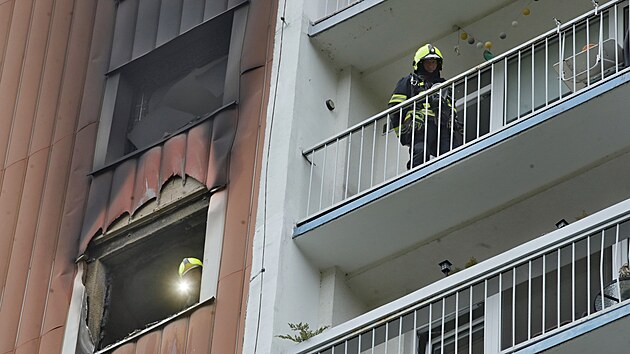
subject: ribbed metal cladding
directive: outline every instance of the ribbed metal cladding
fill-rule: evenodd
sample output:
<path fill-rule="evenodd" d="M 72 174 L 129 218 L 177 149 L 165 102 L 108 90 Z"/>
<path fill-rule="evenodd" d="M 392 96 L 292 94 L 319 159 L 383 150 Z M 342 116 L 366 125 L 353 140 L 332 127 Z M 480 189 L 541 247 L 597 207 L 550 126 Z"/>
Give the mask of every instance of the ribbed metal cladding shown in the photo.
<path fill-rule="evenodd" d="M 126 0 L 119 2 L 116 21 L 116 28 L 111 56 L 110 69 L 114 69 L 145 54 L 168 41 L 226 10 L 228 6 L 228 0 Z M 135 33 L 131 37 L 129 33 Z"/>
<path fill-rule="evenodd" d="M 136 57 L 232 7 L 238 7 L 240 44 L 236 57 L 247 54 L 246 60 L 234 60 L 234 69 L 238 75 L 229 93 L 242 92 L 238 106 L 225 110 L 211 123 L 197 125 L 173 140 L 147 150 L 140 156 L 104 173 L 93 181 L 92 190 L 98 190 L 99 183 L 108 187 L 96 198 L 101 198 L 99 216 L 103 226 L 118 214 L 133 211 L 154 197 L 168 176 L 183 175 L 196 179 L 209 186 L 220 184 L 230 176 L 230 204 L 226 216 L 225 235 L 224 247 L 233 251 L 222 261 L 216 304 L 196 309 L 189 318 L 170 322 L 164 327 L 120 348 L 121 352 L 154 353 L 186 343 L 184 351 L 224 353 L 237 351 L 242 340 L 245 297 L 252 257 L 247 248 L 253 236 L 253 224 L 240 222 L 255 214 L 254 195 L 257 189 L 260 161 L 259 152 L 263 134 L 272 46 L 267 38 L 274 35 L 276 0 L 263 0 L 242 7 L 242 1 L 214 0 L 123 0 L 118 4 L 133 7 L 142 19 L 128 26 L 134 34 L 130 44 L 114 40 L 116 21 L 124 20 L 116 15 L 116 0 L 0 0 L 0 226 L 0 353 L 59 353 L 61 349 L 77 265 L 73 262 L 78 254 L 90 187 L 94 152 L 106 74 L 114 64 L 114 52 L 122 62 Z M 124 189 L 124 193 L 112 193 L 112 187 Z M 165 153 L 173 157 L 162 163 Z M 172 11 L 166 5 L 180 7 Z"/>
<path fill-rule="evenodd" d="M 96 113 L 101 97 L 102 80 L 95 84 L 91 78 L 103 77 L 109 61 L 101 55 L 110 51 L 113 2 L 92 0 L 10 0 L 0 2 L 0 222 L 0 353 L 44 353 L 59 352 L 65 324 L 73 278 L 76 270 L 73 259 L 77 249 L 77 237 L 81 223 L 96 132 Z"/>

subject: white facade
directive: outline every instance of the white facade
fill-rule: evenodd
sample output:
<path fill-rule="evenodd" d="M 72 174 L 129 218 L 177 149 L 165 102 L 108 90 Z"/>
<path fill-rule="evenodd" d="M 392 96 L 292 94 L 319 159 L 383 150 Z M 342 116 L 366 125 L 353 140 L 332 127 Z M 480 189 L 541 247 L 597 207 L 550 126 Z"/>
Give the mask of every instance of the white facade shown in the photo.
<path fill-rule="evenodd" d="M 472 256 L 482 263 L 465 272 L 466 277 L 481 277 L 480 271 L 492 272 L 498 260 L 515 261 L 503 253 L 520 246 L 521 253 L 511 253 L 513 257 L 524 257 L 543 233 L 566 239 L 569 234 L 552 233 L 555 222 L 563 218 L 571 223 L 584 218 L 588 220 L 572 231 L 576 233 L 592 227 L 590 216 L 630 197 L 627 181 L 630 144 L 625 140 L 630 126 L 619 118 L 626 112 L 627 80 L 622 64 L 579 88 L 553 70 L 560 54 L 565 59 L 582 50 L 581 41 L 597 44 L 614 37 L 620 59 L 627 2 L 601 2 L 596 10 L 592 1 L 559 0 L 530 2 L 491 0 L 474 2 L 391 0 L 362 0 L 347 7 L 329 0 L 295 0 L 279 4 L 256 231 L 245 333 L 244 353 L 308 352 L 310 343 L 332 341 L 360 328 L 391 314 L 396 306 L 409 306 L 465 280 L 462 274 L 444 280 L 437 263 L 448 258 L 459 269 Z M 394 84 L 411 70 L 411 59 L 417 47 L 430 41 L 444 53 L 444 78 L 462 77 L 451 85 L 468 84 L 467 77 L 487 75 L 488 83 L 471 82 L 456 102 L 460 116 L 488 110 L 488 129 L 455 150 L 409 172 L 403 168 L 409 154 L 392 135 L 380 130 L 388 119 L 378 114 L 386 109 Z M 276 336 L 291 333 L 287 323 L 308 323 L 312 329 L 331 325 L 322 335 L 299 345 Z M 489 296 L 485 298 L 485 331 L 499 327 L 500 315 L 491 304 L 500 301 Z M 496 64 L 484 63 L 483 50 L 459 37 L 465 31 L 479 42 L 491 41 Z M 377 351 L 412 353 L 419 331 L 412 331 L 413 335 L 401 336 L 395 350 L 378 347 Z M 499 351 L 499 333 L 484 339 L 486 352 Z M 531 44 L 534 61 L 525 49 L 513 50 L 536 36 L 540 40 Z M 307 155 L 310 148 L 323 141 L 327 153 Z M 589 24 L 582 24 L 579 15 L 595 10 Z M 481 108 L 482 97 L 490 97 L 488 107 Z M 611 263 L 615 269 L 627 252 Z M 334 110 L 327 109 L 326 100 L 333 100 Z M 355 125 L 358 131 L 339 134 Z M 375 158 L 385 148 L 385 158 Z"/>

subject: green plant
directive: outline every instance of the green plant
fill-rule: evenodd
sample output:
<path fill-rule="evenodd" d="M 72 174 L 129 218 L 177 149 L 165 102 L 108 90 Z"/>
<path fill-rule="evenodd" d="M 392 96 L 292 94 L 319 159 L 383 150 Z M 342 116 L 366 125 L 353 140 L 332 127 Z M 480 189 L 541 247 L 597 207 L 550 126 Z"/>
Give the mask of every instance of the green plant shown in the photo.
<path fill-rule="evenodd" d="M 296 324 L 292 323 L 287 323 L 291 330 L 298 333 L 294 335 L 288 334 L 282 335 L 278 335 L 279 338 L 293 341 L 297 343 L 307 340 L 312 337 L 321 333 L 330 326 L 323 326 L 316 330 L 311 330 L 308 323 L 303 323 L 301 322 Z"/>
<path fill-rule="evenodd" d="M 470 259 L 464 264 L 465 268 L 468 268 L 478 263 L 478 260 L 474 257 L 470 257 Z M 449 276 L 456 273 L 462 270 L 462 268 L 456 267 L 450 272 Z"/>

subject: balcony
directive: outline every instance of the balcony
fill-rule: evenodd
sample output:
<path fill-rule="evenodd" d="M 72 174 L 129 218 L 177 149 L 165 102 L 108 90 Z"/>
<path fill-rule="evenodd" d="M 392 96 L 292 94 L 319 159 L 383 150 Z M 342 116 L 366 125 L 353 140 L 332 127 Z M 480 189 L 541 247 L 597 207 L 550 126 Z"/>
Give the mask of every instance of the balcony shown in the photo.
<path fill-rule="evenodd" d="M 381 305 L 439 279 L 439 271 L 400 272 L 400 269 L 435 269 L 445 256 L 461 265 L 470 257 L 487 259 L 553 230 L 555 222 L 564 218 L 572 222 L 630 197 L 628 178 L 630 120 L 626 119 L 630 74 L 623 62 L 624 17 L 628 15 L 627 1 L 612 1 L 497 56 L 409 100 L 376 115 L 302 152 L 309 165 L 308 192 L 303 216 L 294 230 L 295 243 L 320 270 L 338 266 L 347 275 L 349 285 L 370 308 Z M 391 122 L 401 123 L 406 112 L 416 110 L 436 97 L 441 102 L 452 91 L 453 108 L 437 103 L 436 119 L 457 119 L 463 128 L 463 145 L 450 147 L 410 171 L 404 167 L 410 155 L 406 147 L 400 146 Z M 454 132 L 448 128 L 437 133 L 453 136 Z"/>
<path fill-rule="evenodd" d="M 488 260 L 449 276 L 399 299 L 333 328 L 290 349 L 287 353 L 400 353 L 436 352 L 457 353 L 539 352 L 563 342 L 563 346 L 553 348 L 557 353 L 596 352 L 592 345 L 605 343 L 606 352 L 625 352 L 625 342 L 614 329 L 628 325 L 630 286 L 627 267 L 630 230 L 630 199 L 620 203 L 526 243 Z"/>

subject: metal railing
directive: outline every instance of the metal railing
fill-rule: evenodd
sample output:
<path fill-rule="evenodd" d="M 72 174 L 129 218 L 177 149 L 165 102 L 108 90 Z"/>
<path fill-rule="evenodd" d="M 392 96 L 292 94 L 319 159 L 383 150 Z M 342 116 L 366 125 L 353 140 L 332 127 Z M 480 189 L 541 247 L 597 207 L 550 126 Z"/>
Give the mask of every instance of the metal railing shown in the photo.
<path fill-rule="evenodd" d="M 291 349 L 291 353 L 347 354 L 372 353 L 489 353 L 512 352 L 558 332 L 603 310 L 608 312 L 626 300 L 630 284 L 630 272 L 627 268 L 630 232 L 630 199 L 548 234 L 437 282 L 353 320 L 339 326 Z"/>
<path fill-rule="evenodd" d="M 481 138 L 540 112 L 616 75 L 624 68 L 623 55 L 624 15 L 628 15 L 628 0 L 610 2 L 556 28 L 497 57 L 359 123 L 303 152 L 310 165 L 307 203 L 304 209 L 305 217 L 310 217 L 353 197 L 362 194 L 407 172 L 408 167 L 417 168 L 472 143 Z M 405 140 L 403 145 L 397 134 L 406 131 L 400 136 Z"/>
<path fill-rule="evenodd" d="M 319 7 L 318 15 L 319 13 L 318 19 L 316 23 L 321 21 L 353 5 L 364 0 L 319 0 Z"/>

